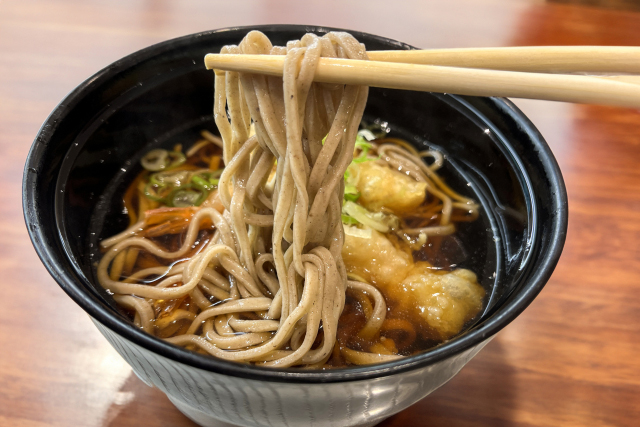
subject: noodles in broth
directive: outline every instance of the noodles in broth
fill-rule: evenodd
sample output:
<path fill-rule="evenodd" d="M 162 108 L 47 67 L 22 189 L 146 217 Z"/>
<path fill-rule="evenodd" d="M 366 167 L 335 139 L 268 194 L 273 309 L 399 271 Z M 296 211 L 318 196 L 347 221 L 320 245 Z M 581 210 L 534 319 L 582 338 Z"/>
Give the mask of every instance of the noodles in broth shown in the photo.
<path fill-rule="evenodd" d="M 397 359 L 416 350 L 414 343 L 418 335 L 432 344 L 455 335 L 480 310 L 484 292 L 469 270 L 439 271 L 427 263 L 414 261 L 412 251 L 422 248 L 430 238 L 454 233 L 456 221 L 471 221 L 478 215 L 478 205 L 450 189 L 435 172 L 443 165 L 443 155 L 432 151 L 420 153 L 401 139 L 378 138 L 370 131 L 358 131 L 368 95 L 368 87 L 313 83 L 319 57 L 368 59 L 364 46 L 347 33 L 308 34 L 284 47 L 272 46 L 266 35 L 252 30 L 238 46 L 225 46 L 221 53 L 286 55 L 283 78 L 215 70 L 214 118 L 222 139 L 208 133 L 185 154 L 176 146 L 173 151 L 153 150 L 142 159 L 145 170 L 131 185 L 124 197 L 131 224 L 127 230 L 100 243 L 105 252 L 97 268 L 98 280 L 130 314 L 138 327 L 171 343 L 228 360 L 279 367 L 301 366 L 311 368 L 376 363 Z M 413 293 L 404 297 L 393 296 L 409 283 Z M 377 250 L 389 259 L 366 252 Z M 421 158 L 433 158 L 429 166 Z"/>

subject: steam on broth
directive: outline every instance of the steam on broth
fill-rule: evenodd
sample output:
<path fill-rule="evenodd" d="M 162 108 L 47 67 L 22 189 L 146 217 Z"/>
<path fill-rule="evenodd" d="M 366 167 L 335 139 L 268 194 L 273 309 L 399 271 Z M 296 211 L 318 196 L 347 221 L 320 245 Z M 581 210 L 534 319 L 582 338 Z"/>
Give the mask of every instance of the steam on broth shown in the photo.
<path fill-rule="evenodd" d="M 224 359 L 280 367 L 329 368 L 385 362 L 414 354 L 456 336 L 481 309 L 485 293 L 473 272 L 443 263 L 442 241 L 455 233 L 457 223 L 477 219 L 479 205 L 449 188 L 437 173 L 446 160 L 438 151 L 419 152 L 406 141 L 388 136 L 386 127 L 365 125 L 359 128 L 368 88 L 313 83 L 314 64 L 320 56 L 366 59 L 364 47 L 346 33 L 330 33 L 322 37 L 309 34 L 285 47 L 274 47 L 262 33 L 250 32 L 240 45 L 223 48 L 223 53 L 287 54 L 284 79 L 216 71 L 215 118 L 222 138 L 203 130 L 202 138 L 187 149 L 177 144 L 172 150 L 152 149 L 140 161 L 144 169 L 129 185 L 122 199 L 130 222 L 127 230 L 100 243 L 105 252 L 96 270 L 100 282 L 140 328 L 171 343 Z"/>

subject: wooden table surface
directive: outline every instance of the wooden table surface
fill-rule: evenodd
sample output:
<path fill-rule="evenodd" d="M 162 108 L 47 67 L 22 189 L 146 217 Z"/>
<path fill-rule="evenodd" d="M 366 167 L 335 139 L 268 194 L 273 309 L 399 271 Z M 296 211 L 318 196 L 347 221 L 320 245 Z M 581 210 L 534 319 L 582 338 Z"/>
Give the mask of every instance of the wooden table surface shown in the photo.
<path fill-rule="evenodd" d="M 196 426 L 176 410 L 161 392 L 144 385 L 92 325 L 87 315 L 64 294 L 44 269 L 30 243 L 22 218 L 21 187 L 23 164 L 36 132 L 50 111 L 76 85 L 111 62 L 140 48 L 177 36 L 220 27 L 268 23 L 308 23 L 362 30 L 401 40 L 423 48 L 564 44 L 640 45 L 640 3 L 636 0 L 597 0 L 544 2 L 540 0 L 385 1 L 377 0 L 303 2 L 294 0 L 210 1 L 127 0 L 81 1 L 0 0 L 0 426 Z M 640 153 L 640 110 L 515 100 L 548 140 L 563 171 L 569 195 L 570 215 L 568 236 L 563 256 L 551 280 L 530 307 L 501 333 L 453 380 L 419 403 L 384 422 L 381 426 L 481 426 L 640 425 Z"/>

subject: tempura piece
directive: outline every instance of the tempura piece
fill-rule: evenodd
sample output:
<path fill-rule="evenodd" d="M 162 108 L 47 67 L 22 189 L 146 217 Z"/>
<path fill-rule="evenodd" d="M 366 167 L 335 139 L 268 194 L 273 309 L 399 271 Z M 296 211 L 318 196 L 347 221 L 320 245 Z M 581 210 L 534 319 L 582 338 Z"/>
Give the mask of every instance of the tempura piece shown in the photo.
<path fill-rule="evenodd" d="M 348 272 L 355 274 L 379 288 L 387 298 L 393 301 L 401 311 L 410 312 L 420 315 L 438 335 L 434 338 L 447 339 L 459 333 L 466 322 L 478 314 L 481 309 L 485 292 L 478 282 L 475 274 L 468 269 L 459 269 L 449 272 L 436 270 L 427 262 L 414 263 L 412 258 L 405 252 L 399 249 L 383 234 L 366 227 L 345 226 L 345 242 L 342 254 Z"/>
<path fill-rule="evenodd" d="M 388 210 L 395 214 L 409 213 L 422 204 L 425 198 L 427 185 L 425 182 L 419 182 L 400 172 L 372 161 L 359 163 L 359 171 L 356 187 L 360 193 L 359 203 L 371 211 Z"/>
<path fill-rule="evenodd" d="M 393 283 L 399 283 L 407 276 L 413 265 L 413 261 L 409 255 L 395 247 L 383 234 L 373 229 L 345 226 L 345 239 L 342 254 L 348 272 L 356 274 L 366 281 L 375 285 L 382 289 Z"/>
<path fill-rule="evenodd" d="M 447 339 L 459 333 L 465 323 L 476 315 L 480 311 L 485 293 L 483 288 L 479 285 L 475 274 L 468 269 L 458 269 L 451 272 L 442 272 L 435 270 L 426 262 L 418 262 L 406 278 L 394 286 L 399 289 L 391 294 L 399 297 L 402 304 L 417 311 L 440 335 L 441 339 Z"/>

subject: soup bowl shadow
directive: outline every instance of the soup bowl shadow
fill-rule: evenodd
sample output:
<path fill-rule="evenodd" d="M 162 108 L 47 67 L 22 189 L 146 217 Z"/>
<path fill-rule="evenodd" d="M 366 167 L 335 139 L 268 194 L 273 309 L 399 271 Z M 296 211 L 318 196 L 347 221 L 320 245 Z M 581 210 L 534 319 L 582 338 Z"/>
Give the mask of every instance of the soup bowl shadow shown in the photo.
<path fill-rule="evenodd" d="M 437 148 L 445 153 L 448 167 L 441 172 L 449 184 L 475 198 L 482 206 L 480 219 L 460 228 L 473 247 L 460 265 L 475 270 L 487 292 L 484 310 L 460 335 L 428 351 L 389 363 L 324 371 L 263 368 L 206 357 L 169 344 L 138 329 L 116 307 L 111 297 L 96 282 L 94 269 L 99 256 L 97 241 L 124 228 L 109 201 L 140 170 L 137 161 L 145 150 L 193 140 L 201 128 L 215 130 L 212 124 L 213 76 L 203 68 L 203 56 L 228 44 L 237 44 L 250 29 L 261 30 L 279 46 L 308 32 L 323 34 L 331 28 L 283 25 L 223 29 L 195 34 L 154 45 L 115 62 L 74 89 L 51 114 L 36 137 L 26 163 L 23 182 L 23 204 L 25 220 L 33 245 L 50 274 L 71 298 L 90 315 L 99 330 L 146 384 L 160 388 L 185 415 L 203 426 L 217 426 L 221 422 L 245 426 L 372 425 L 408 407 L 446 383 L 502 329 L 529 305 L 550 277 L 564 246 L 568 212 L 566 192 L 558 165 L 543 138 L 526 117 L 508 100 L 376 89 L 372 89 L 364 118 L 389 122 L 390 129 L 422 148 Z M 370 50 L 412 48 L 408 45 L 369 34 L 351 32 Z"/>

